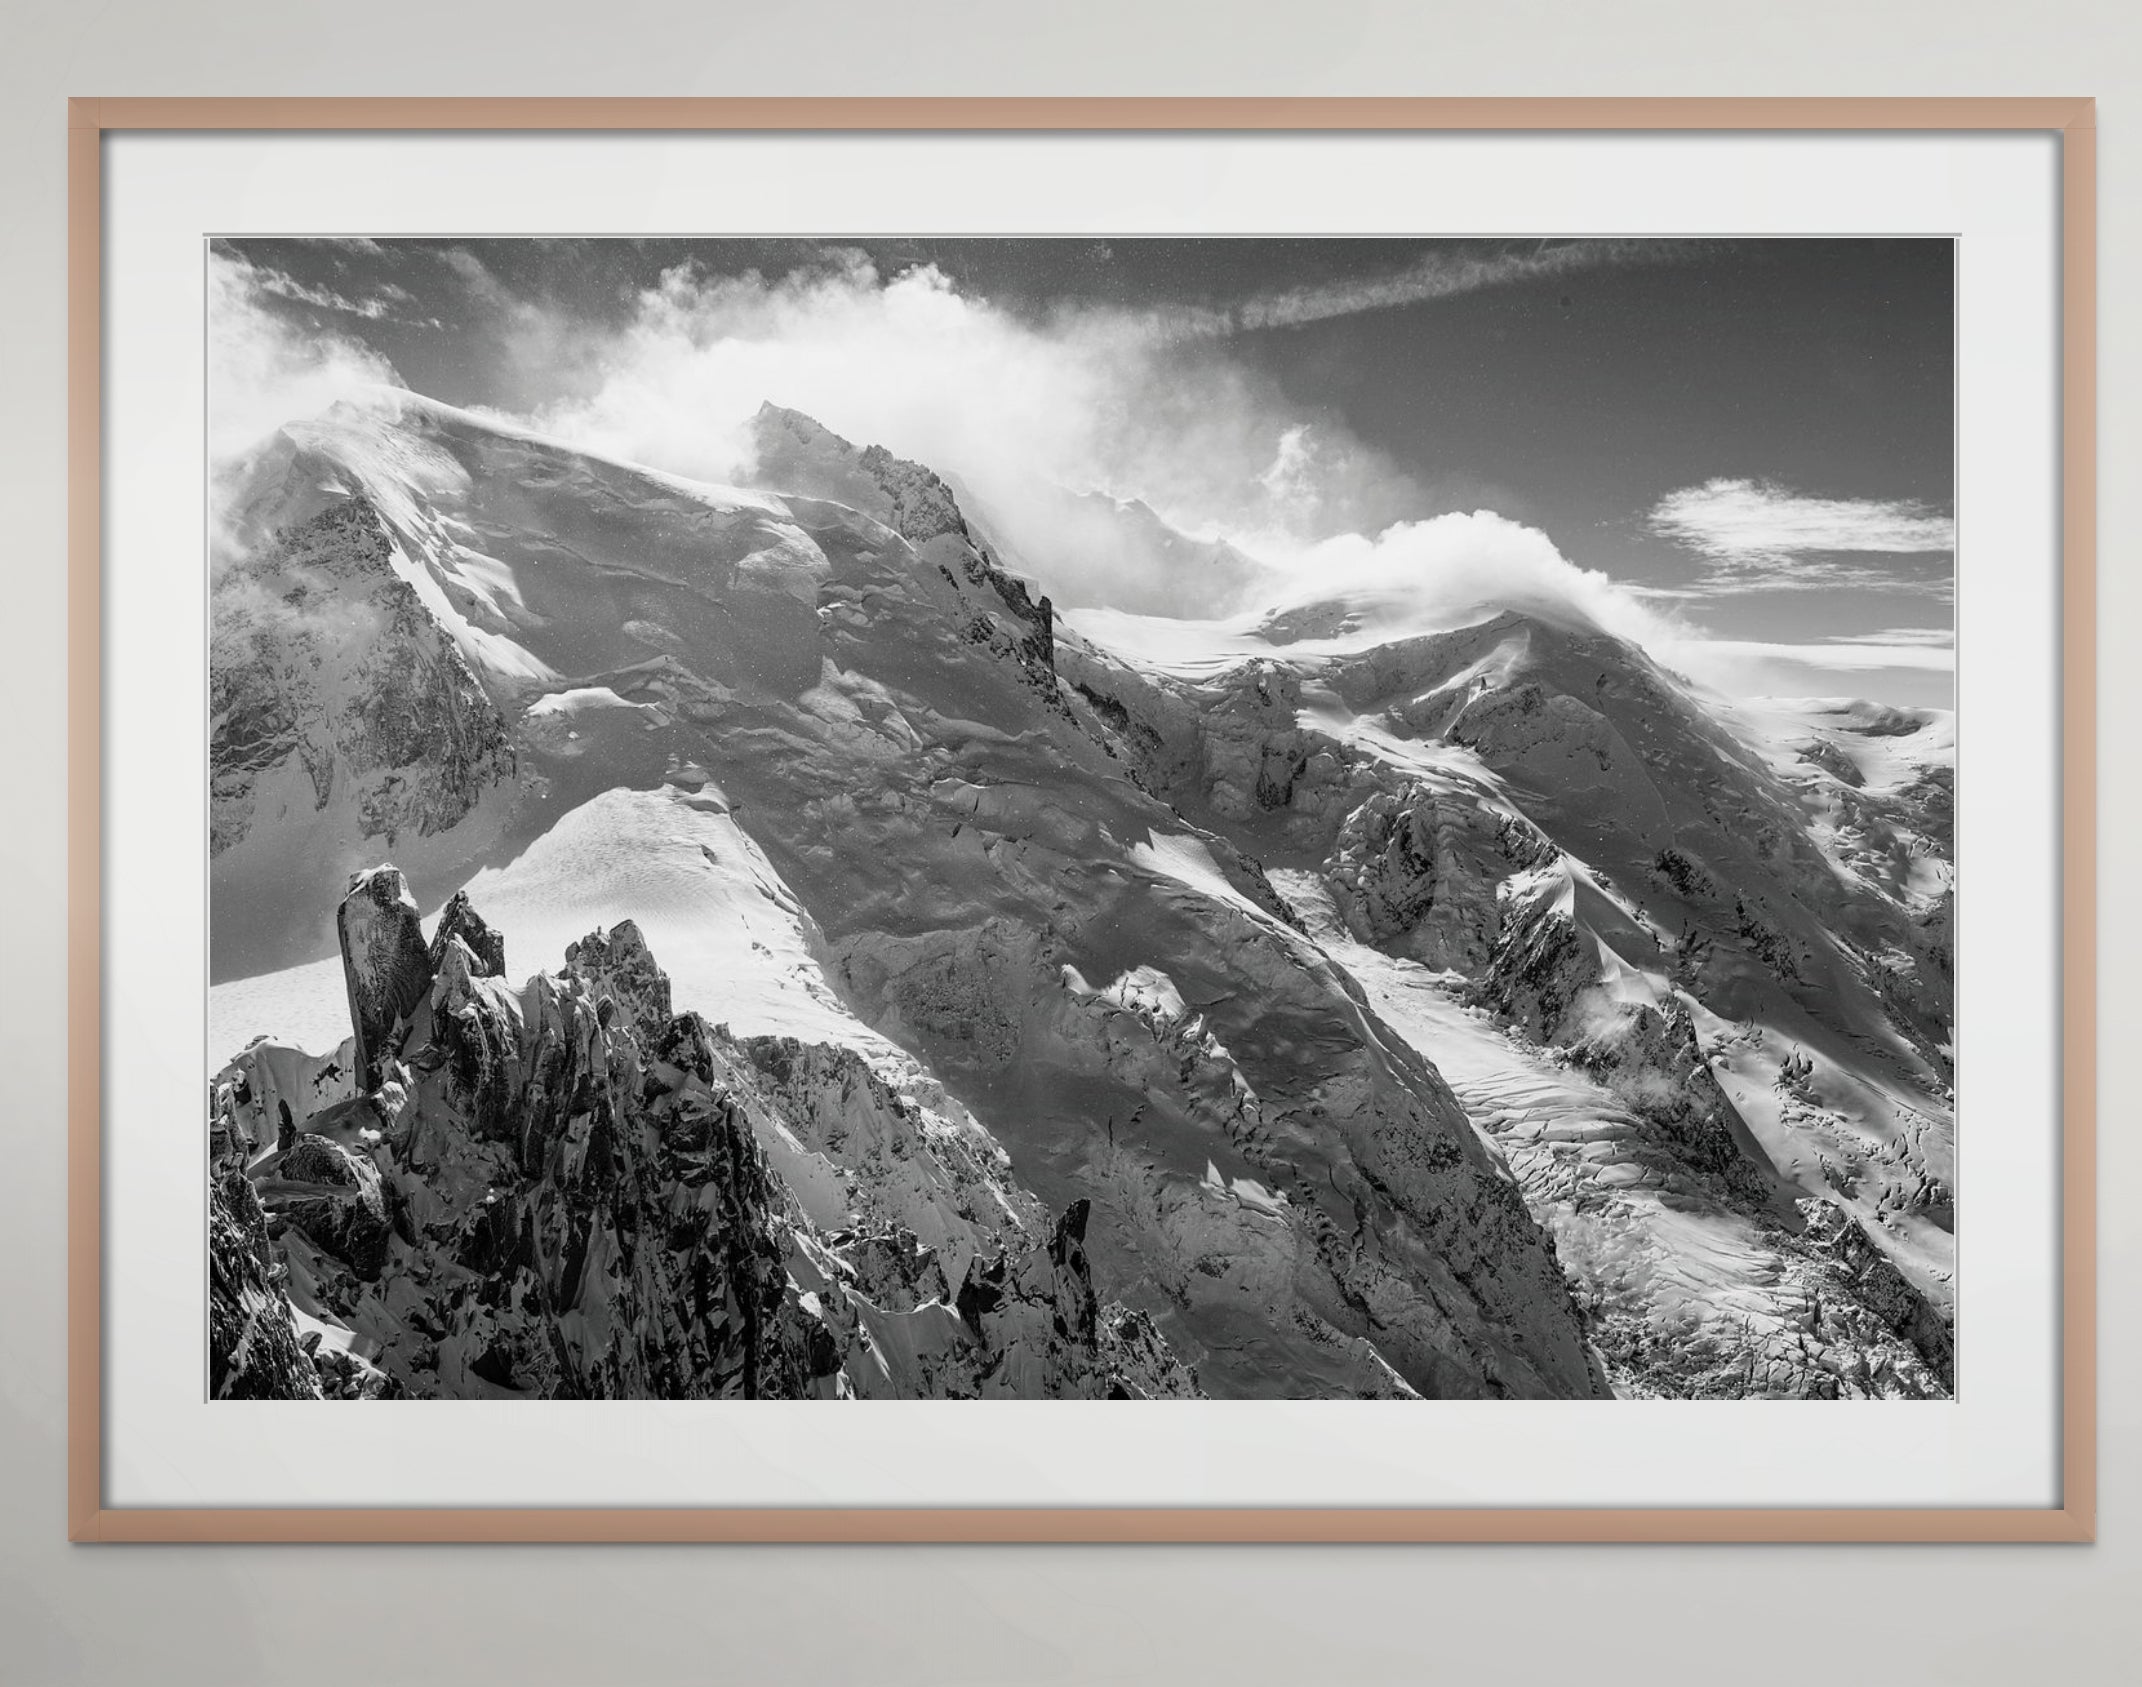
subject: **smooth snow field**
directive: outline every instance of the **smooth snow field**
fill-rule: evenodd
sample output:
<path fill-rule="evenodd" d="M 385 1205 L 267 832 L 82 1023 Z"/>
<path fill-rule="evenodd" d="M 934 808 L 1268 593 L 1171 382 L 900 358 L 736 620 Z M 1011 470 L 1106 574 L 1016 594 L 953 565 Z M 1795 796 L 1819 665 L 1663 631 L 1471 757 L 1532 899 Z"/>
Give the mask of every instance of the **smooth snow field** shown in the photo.
<path fill-rule="evenodd" d="M 892 1047 L 842 1008 L 815 959 L 807 919 L 715 790 L 666 786 L 653 791 L 609 790 L 574 809 L 511 864 L 477 873 L 464 888 L 492 923 L 507 934 L 510 977 L 559 966 L 569 943 L 630 919 L 639 925 L 672 981 L 677 1007 L 697 1009 L 740 1035 L 783 1035 L 874 1051 Z M 325 1053 L 350 1033 L 341 959 L 336 957 L 214 987 L 210 991 L 210 1067 L 219 1069 L 230 1053 L 260 1034 Z"/>

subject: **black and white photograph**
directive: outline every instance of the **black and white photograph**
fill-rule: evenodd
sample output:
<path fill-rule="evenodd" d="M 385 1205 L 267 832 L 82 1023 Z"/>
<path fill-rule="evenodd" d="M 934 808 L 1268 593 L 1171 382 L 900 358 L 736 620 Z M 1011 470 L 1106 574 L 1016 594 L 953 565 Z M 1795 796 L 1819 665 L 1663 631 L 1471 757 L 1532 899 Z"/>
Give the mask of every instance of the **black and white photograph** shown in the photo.
<path fill-rule="evenodd" d="M 1955 1152 L 1955 245 L 1945 238 L 889 236 L 808 238 L 222 236 L 207 244 L 206 601 L 207 731 L 206 1392 L 213 1400 L 1952 1400 L 1960 1191 Z"/>

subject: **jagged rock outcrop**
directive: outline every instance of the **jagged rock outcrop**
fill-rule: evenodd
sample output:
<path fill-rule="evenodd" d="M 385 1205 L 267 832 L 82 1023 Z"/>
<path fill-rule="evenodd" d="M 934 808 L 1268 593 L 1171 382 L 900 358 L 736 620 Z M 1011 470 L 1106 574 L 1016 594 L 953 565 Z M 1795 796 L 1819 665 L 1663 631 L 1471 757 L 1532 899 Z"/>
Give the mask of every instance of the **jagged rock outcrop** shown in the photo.
<path fill-rule="evenodd" d="M 211 1213 L 213 1375 L 218 1396 L 308 1398 L 1187 1397 L 1199 1388 L 1148 1317 L 1100 1300 L 1085 1252 L 1083 1202 L 1048 1227 L 1029 1197 L 1008 1201 L 989 1154 L 955 1128 L 932 1124 L 846 1051 L 770 1039 L 744 1045 L 693 1013 L 672 1014 L 670 984 L 630 921 L 574 942 L 562 969 L 514 987 L 501 975 L 502 941 L 463 896 L 448 904 L 428 945 L 397 872 L 362 873 L 344 904 L 345 966 L 359 1049 L 348 1082 L 321 1081 L 327 1063 L 257 1044 L 226 1069 L 212 1092 L 218 1168 Z M 876 1217 L 822 1230 L 767 1160 L 754 1120 L 789 1140 L 828 1147 L 877 1194 Z M 961 1188 L 997 1197 L 997 1222 L 976 1232 L 968 1214 L 939 1213 L 933 1247 L 890 1214 L 931 1222 L 930 1191 Z M 966 1185 L 934 1176 L 902 1185 L 876 1155 L 946 1165 L 965 1152 Z M 849 1154 L 850 1132 L 886 1131 L 877 1148 Z M 296 1307 L 319 1328 L 300 1339 Z"/>
<path fill-rule="evenodd" d="M 866 1258 L 895 1236 L 927 1254 L 951 1293 L 980 1255 L 1026 1246 L 1045 1227 L 1047 1212 L 1014 1179 L 1006 1152 L 972 1118 L 945 1100 L 929 1109 L 902 1093 L 852 1047 L 762 1036 L 718 1043 L 731 1058 L 728 1081 L 741 1103 L 766 1122 L 767 1151 L 804 1210 L 824 1215 L 826 1224 L 855 1232 L 857 1258 Z"/>
<path fill-rule="evenodd" d="M 1663 1009 L 1648 1003 L 1623 1004 L 1597 1014 L 1586 1031 L 1567 1050 L 1573 1063 L 1640 1116 L 1658 1126 L 1682 1163 L 1695 1171 L 1714 1174 L 1750 1203 L 1763 1202 L 1768 1188 L 1733 1131 L 1731 1106 L 1701 1054 L 1690 1014 L 1682 1004 L 1672 1001 Z"/>
<path fill-rule="evenodd" d="M 1497 948 L 1502 923 L 1497 893 L 1505 879 L 1555 856 L 1555 846 L 1527 822 L 1457 793 L 1419 787 L 1375 793 L 1346 817 L 1328 860 L 1326 877 L 1344 919 L 1360 939 L 1438 969 L 1478 972 Z"/>
<path fill-rule="evenodd" d="M 1478 970 L 1472 992 L 1536 1043 L 1565 1045 L 1585 1034 L 1603 976 L 1599 948 L 1564 908 L 1556 875 L 1550 870 L 1509 877 L 1498 886 L 1498 934 L 1485 966 Z"/>
<path fill-rule="evenodd" d="M 1955 1337 L 1951 1327 L 1868 1237 L 1863 1227 L 1835 1203 L 1804 1201 L 1798 1204 L 1806 1224 L 1801 1240 L 1853 1302 L 1917 1352 L 1944 1390 L 1954 1391 Z"/>
<path fill-rule="evenodd" d="M 428 970 L 435 975 L 442 964 L 447 947 L 456 940 L 466 947 L 479 975 L 503 977 L 506 972 L 504 934 L 492 930 L 475 911 L 465 892 L 456 890 L 443 908 L 426 951 Z"/>
<path fill-rule="evenodd" d="M 1196 1373 L 1180 1361 L 1148 1315 L 1098 1298 L 1084 1247 L 1088 1203 L 1074 1202 L 1039 1241 L 1026 1241 L 969 1263 L 950 1295 L 934 1255 L 901 1230 L 834 1236 L 823 1245 L 801 1235 L 791 1271 L 823 1314 L 841 1357 L 841 1388 L 862 1398 L 995 1399 L 1141 1399 L 1202 1397 Z"/>
<path fill-rule="evenodd" d="M 377 1281 L 385 1264 L 392 1233 L 378 1167 L 368 1155 L 355 1154 L 328 1137 L 308 1131 L 297 1135 L 287 1148 L 280 1148 L 264 1179 L 276 1197 L 276 1227 L 294 1226 L 304 1232 L 322 1251 L 364 1281 Z"/>
<path fill-rule="evenodd" d="M 1107 1385 L 1106 1373 L 1096 1377 L 1092 1357 L 1100 1344 L 1100 1311 L 1084 1246 L 1090 1202 L 1081 1199 L 1066 1209 L 1045 1246 L 1016 1259 L 1002 1256 L 965 1274 L 954 1301 L 960 1318 L 978 1334 L 991 1357 L 978 1376 L 985 1391 L 1017 1397 L 1058 1397 L 1082 1383 Z"/>
<path fill-rule="evenodd" d="M 519 992 L 478 971 L 465 947 L 452 942 L 400 1050 L 411 1080 L 384 1142 L 402 1231 L 393 1298 L 326 1276 L 327 1299 L 358 1331 L 379 1337 L 384 1365 L 416 1393 L 685 1398 L 808 1394 L 819 1378 L 824 1339 L 788 1292 L 777 1190 L 745 1122 L 714 1084 L 703 1022 L 620 1011 L 604 974 L 535 975 Z M 629 937 L 597 946 L 610 961 L 634 946 Z"/>
<path fill-rule="evenodd" d="M 298 1335 L 294 1316 L 282 1283 L 283 1272 L 271 1245 L 265 1212 L 242 1170 L 211 1176 L 209 1194 L 209 1394 L 212 1399 L 308 1399 L 322 1397 L 319 1379 Z"/>

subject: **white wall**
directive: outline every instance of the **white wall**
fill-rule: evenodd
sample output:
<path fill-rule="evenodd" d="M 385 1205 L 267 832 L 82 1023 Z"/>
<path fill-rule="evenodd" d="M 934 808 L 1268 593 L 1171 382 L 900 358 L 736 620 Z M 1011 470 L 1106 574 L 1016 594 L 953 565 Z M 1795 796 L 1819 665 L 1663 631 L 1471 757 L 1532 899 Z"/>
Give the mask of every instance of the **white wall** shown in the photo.
<path fill-rule="evenodd" d="M 70 94 L 917 93 L 2096 94 L 2103 134 L 2104 841 L 2108 886 L 2135 867 L 2142 667 L 2120 653 L 2142 629 L 2134 463 L 2142 438 L 2141 26 L 2126 9 L 2076 0 L 1803 0 L 1790 7 L 1736 0 L 1521 0 L 1310 5 L 1304 0 L 1085 0 L 1075 5 L 968 0 L 729 4 L 729 0 L 310 5 L 284 0 L 0 0 L 0 498 L 7 685 L 0 936 L 0 1682 L 193 1682 L 1141 1681 L 1804 1682 L 2080 1683 L 2131 1679 L 2142 1638 L 2142 1357 L 2132 1336 L 2142 1288 L 2142 1223 L 2122 1196 L 2142 1173 L 2125 1087 L 2108 1080 L 2103 1106 L 2103 1544 L 2091 1549 L 955 1549 L 89 1549 L 63 1543 L 62 743 L 64 98 Z M 2131 901 L 2105 898 L 2104 1041 L 2116 1053 L 2142 1007 Z"/>

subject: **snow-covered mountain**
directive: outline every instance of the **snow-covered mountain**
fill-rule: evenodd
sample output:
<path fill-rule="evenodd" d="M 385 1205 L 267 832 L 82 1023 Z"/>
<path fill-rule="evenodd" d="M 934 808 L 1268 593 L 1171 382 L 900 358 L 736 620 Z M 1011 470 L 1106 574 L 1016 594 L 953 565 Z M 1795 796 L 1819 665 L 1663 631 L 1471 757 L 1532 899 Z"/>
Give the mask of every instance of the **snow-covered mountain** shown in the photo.
<path fill-rule="evenodd" d="M 1729 707 L 1595 628 L 1525 611 L 1424 631 L 1340 598 L 1209 624 L 1052 608 L 939 475 L 770 407 L 759 419 L 761 488 L 715 488 L 600 457 L 402 393 L 286 429 L 225 475 L 215 621 L 215 1372 L 220 1392 L 911 1395 L 1940 1396 L 1952 1386 L 1954 1172 L 1949 1024 L 1952 738 L 1948 716 L 1837 702 Z"/>

